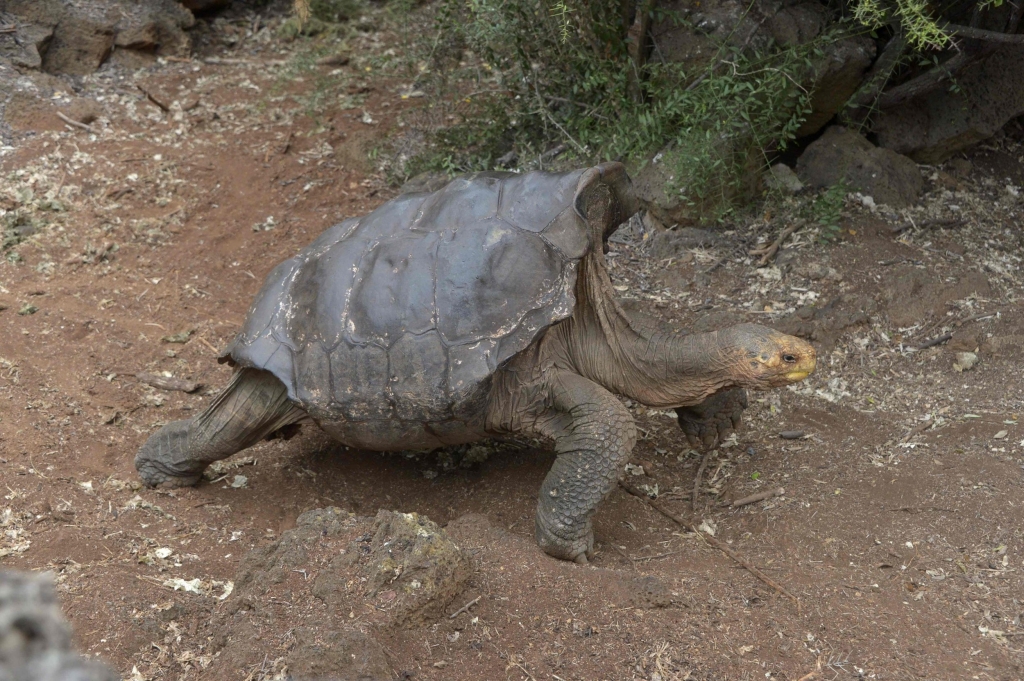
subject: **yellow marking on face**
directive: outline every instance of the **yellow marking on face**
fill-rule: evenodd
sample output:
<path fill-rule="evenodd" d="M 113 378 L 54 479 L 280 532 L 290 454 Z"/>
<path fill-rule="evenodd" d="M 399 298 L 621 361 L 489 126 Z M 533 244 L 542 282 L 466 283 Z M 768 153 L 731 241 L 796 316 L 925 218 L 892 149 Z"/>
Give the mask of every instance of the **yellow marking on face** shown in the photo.
<path fill-rule="evenodd" d="M 809 371 L 793 371 L 785 374 L 785 379 L 795 382 L 800 381 L 806 378 L 810 373 Z"/>

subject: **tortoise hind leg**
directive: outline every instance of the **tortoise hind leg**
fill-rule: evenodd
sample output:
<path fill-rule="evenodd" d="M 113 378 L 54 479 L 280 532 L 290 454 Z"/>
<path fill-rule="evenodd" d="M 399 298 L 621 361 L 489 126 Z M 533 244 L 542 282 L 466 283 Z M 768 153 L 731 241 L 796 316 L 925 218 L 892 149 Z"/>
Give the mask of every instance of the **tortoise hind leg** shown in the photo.
<path fill-rule="evenodd" d="M 135 465 L 143 481 L 151 487 L 182 487 L 196 484 L 209 464 L 247 448 L 279 430 L 307 419 L 306 413 L 290 401 L 283 383 L 267 371 L 246 368 L 236 371 L 230 382 L 205 410 L 192 419 L 168 423 L 147 440 L 135 457 Z"/>

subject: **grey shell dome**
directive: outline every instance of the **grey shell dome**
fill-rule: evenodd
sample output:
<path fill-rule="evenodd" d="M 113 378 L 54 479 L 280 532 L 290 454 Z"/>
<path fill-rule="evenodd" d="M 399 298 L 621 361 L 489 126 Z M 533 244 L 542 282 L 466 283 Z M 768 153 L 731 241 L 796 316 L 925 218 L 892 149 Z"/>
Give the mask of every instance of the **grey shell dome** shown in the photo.
<path fill-rule="evenodd" d="M 296 256 L 278 265 L 267 277 L 239 334 L 222 354 L 222 360 L 270 371 L 287 386 L 289 396 L 318 420 L 375 421 L 382 420 L 441 421 L 473 407 L 498 365 L 527 347 L 544 328 L 572 314 L 577 265 L 589 247 L 586 223 L 575 211 L 574 200 L 583 170 L 560 174 L 537 172 L 525 174 L 484 173 L 457 178 L 438 192 L 398 196 L 367 215 L 332 226 Z"/>

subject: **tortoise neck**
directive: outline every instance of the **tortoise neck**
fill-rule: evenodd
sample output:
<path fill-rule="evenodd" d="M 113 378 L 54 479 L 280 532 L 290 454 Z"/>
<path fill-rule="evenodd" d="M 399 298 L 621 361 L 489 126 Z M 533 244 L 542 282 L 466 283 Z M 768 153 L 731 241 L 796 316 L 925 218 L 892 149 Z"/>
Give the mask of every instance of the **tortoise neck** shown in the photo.
<path fill-rule="evenodd" d="M 581 260 L 576 289 L 577 304 L 572 317 L 564 328 L 567 359 L 575 371 L 617 393 L 649 406 L 665 408 L 698 404 L 715 392 L 736 384 L 728 351 L 730 344 L 721 332 L 684 335 L 657 324 L 647 324 L 630 318 L 617 301 L 607 270 L 603 252 L 598 247 Z"/>

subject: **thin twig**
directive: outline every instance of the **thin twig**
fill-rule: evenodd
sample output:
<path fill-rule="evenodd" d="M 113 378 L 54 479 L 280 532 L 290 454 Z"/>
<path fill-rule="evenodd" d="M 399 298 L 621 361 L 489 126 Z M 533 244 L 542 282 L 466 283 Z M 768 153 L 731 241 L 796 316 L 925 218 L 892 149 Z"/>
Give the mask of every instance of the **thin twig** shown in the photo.
<path fill-rule="evenodd" d="M 696 512 L 697 508 L 699 493 L 699 488 L 705 469 L 710 457 L 714 450 L 711 450 L 705 453 L 698 468 L 693 484 L 691 499 L 691 506 L 693 511 Z"/>
<path fill-rule="evenodd" d="M 159 100 L 148 90 L 140 84 L 136 84 L 136 87 L 142 92 L 143 92 L 148 100 L 159 108 L 165 113 L 170 112 L 170 107 Z"/>
<path fill-rule="evenodd" d="M 724 544 L 713 537 L 700 532 L 692 525 L 687 523 L 658 504 L 651 500 L 644 494 L 638 490 L 633 489 L 621 480 L 620 485 L 625 491 L 638 498 L 644 503 L 685 529 L 689 529 L 720 550 L 750 572 L 754 576 L 778 592 L 793 600 L 799 609 L 800 605 L 799 600 L 790 592 L 776 583 Z"/>
<path fill-rule="evenodd" d="M 1024 35 L 1020 34 L 1014 34 L 980 29 L 967 26 L 952 24 L 947 24 L 941 27 L 945 32 L 962 37 L 988 42 L 992 42 L 1008 44 L 1024 44 Z"/>
<path fill-rule="evenodd" d="M 812 681 L 818 678 L 822 668 L 821 656 L 816 660 L 816 668 L 812 671 L 798 679 L 798 681 Z"/>
<path fill-rule="evenodd" d="M 914 347 L 918 350 L 921 350 L 933 347 L 944 343 L 952 339 L 953 336 L 950 332 L 924 342 Z"/>
<path fill-rule="evenodd" d="M 481 600 L 482 596 L 479 596 L 467 603 L 452 614 L 450 615 L 450 619 L 454 619 L 460 614 L 467 611 Z"/>
<path fill-rule="evenodd" d="M 785 494 L 785 489 L 781 487 L 764 491 L 745 497 L 724 505 L 733 508 L 737 508 L 777 496 L 781 496 Z"/>
<path fill-rule="evenodd" d="M 803 225 L 799 222 L 795 222 L 783 230 L 774 242 L 767 247 L 751 251 L 750 255 L 762 255 L 757 267 L 764 267 L 775 255 L 778 251 L 782 243 L 791 235 Z"/>
<path fill-rule="evenodd" d="M 768 577 L 757 568 L 749 563 L 722 542 L 707 534 L 700 533 L 695 526 L 691 526 L 691 529 L 710 544 L 724 553 L 746 569 L 753 575 L 778 592 L 788 597 L 799 607 L 799 599 L 783 587 Z"/>
<path fill-rule="evenodd" d="M 955 327 L 958 328 L 963 325 L 971 322 L 978 321 L 997 316 L 1000 312 L 993 312 L 981 313 L 964 319 L 954 324 Z"/>
<path fill-rule="evenodd" d="M 663 558 L 680 553 L 682 551 L 677 550 L 649 556 L 645 556 L 634 558 L 629 559 L 635 561 L 646 561 L 659 559 Z"/>
<path fill-rule="evenodd" d="M 219 354 L 220 351 L 202 337 L 197 335 L 197 339 L 205 345 L 212 351 L 216 354 Z"/>
<path fill-rule="evenodd" d="M 98 132 L 96 129 L 86 124 L 72 119 L 61 112 L 57 111 L 56 114 L 60 119 L 69 125 L 82 129 L 94 134 Z"/>
<path fill-rule="evenodd" d="M 174 377 L 169 377 L 142 372 L 134 373 L 134 377 L 141 382 L 158 389 L 169 391 L 178 391 L 186 393 L 191 393 L 197 391 L 203 384 Z"/>
<path fill-rule="evenodd" d="M 247 65 L 270 66 L 283 66 L 289 63 L 285 60 L 256 60 L 233 58 L 226 58 L 210 57 L 203 59 L 204 63 L 215 65 Z"/>

